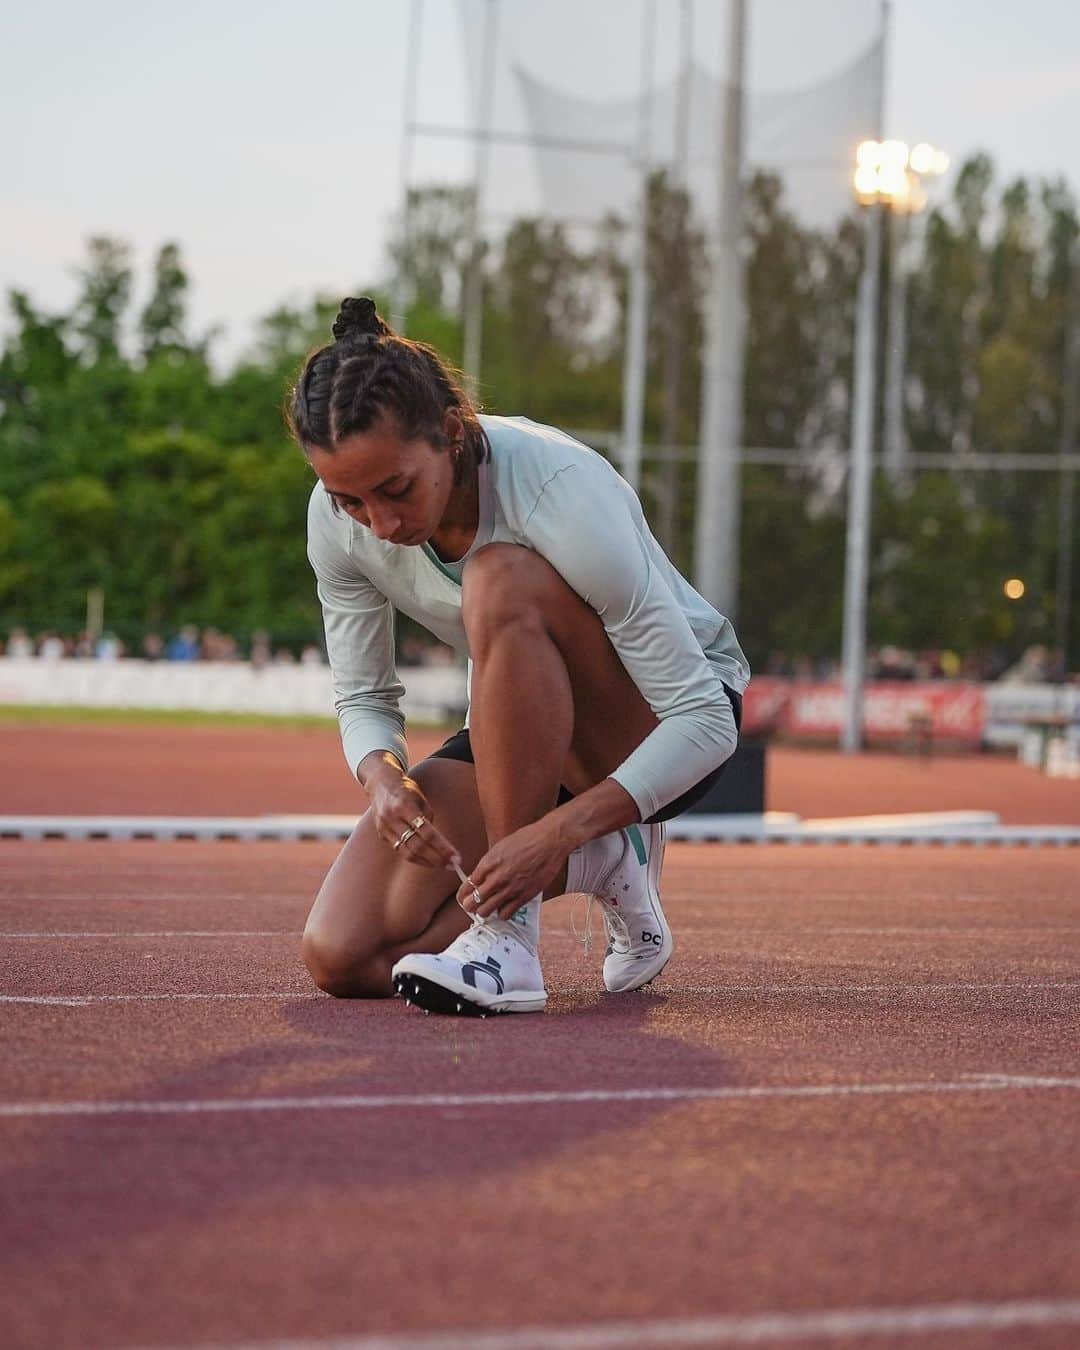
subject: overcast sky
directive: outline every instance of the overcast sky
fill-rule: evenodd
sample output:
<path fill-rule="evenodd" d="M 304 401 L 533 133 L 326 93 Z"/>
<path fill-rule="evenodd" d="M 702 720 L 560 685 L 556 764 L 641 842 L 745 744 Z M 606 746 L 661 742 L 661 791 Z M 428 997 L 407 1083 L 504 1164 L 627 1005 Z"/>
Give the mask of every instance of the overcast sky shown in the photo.
<path fill-rule="evenodd" d="M 385 277 L 386 231 L 398 202 L 408 0 L 167 0 L 33 0 L 0 19 L 0 118 L 5 129 L 0 221 L 0 286 L 26 289 L 40 306 L 59 308 L 70 302 L 85 237 L 105 233 L 131 241 L 142 277 L 159 243 L 178 239 L 193 280 L 193 326 L 224 325 L 223 355 L 233 354 L 251 340 L 251 320 L 284 300 L 306 298 L 317 289 L 341 294 Z M 1004 174 L 1062 175 L 1080 193 L 1080 5 L 1073 0 L 894 0 L 887 74 L 886 131 L 910 141 L 930 139 L 960 159 L 978 148 L 991 152 Z M 424 109 L 446 109 L 447 121 L 461 122 L 465 86 L 455 0 L 425 0 Z M 854 6 L 874 0 L 768 0 L 774 19 L 787 3 L 793 16 L 815 3 L 841 27 Z M 461 153 L 451 145 L 427 145 L 423 171 L 460 167 Z M 594 0 L 575 0 L 572 13 L 586 16 Z"/>

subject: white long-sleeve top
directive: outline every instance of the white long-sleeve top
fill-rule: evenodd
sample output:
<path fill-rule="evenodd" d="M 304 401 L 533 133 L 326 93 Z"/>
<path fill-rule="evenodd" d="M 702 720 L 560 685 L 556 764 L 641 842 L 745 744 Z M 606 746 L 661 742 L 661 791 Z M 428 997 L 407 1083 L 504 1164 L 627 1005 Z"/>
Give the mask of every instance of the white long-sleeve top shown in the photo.
<path fill-rule="evenodd" d="M 730 756 L 737 740 L 733 714 L 723 683 L 743 693 L 751 675 L 732 626 L 685 581 L 653 538 L 635 493 L 602 456 L 560 431 L 522 418 L 480 417 L 491 444 L 491 459 L 479 466 L 479 519 L 476 537 L 464 558 L 443 563 L 429 546 L 403 546 L 384 541 L 343 513 L 335 514 L 320 483 L 311 494 L 308 516 L 308 554 L 316 576 L 345 756 L 352 773 L 372 750 L 389 750 L 405 765 L 409 764 L 394 651 L 394 609 L 407 614 L 462 654 L 470 653 L 461 610 L 461 573 L 470 556 L 490 542 L 510 542 L 537 551 L 597 613 L 623 664 L 660 723 L 611 775 L 632 796 L 644 820 L 675 799 Z"/>

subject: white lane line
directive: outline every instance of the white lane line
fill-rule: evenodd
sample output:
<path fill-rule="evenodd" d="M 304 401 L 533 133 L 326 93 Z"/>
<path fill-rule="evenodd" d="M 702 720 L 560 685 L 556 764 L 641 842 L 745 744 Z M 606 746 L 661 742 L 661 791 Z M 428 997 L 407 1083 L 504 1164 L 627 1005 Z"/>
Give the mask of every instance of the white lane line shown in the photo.
<path fill-rule="evenodd" d="M 866 984 L 820 984 L 673 986 L 654 986 L 650 994 L 668 999 L 684 996 L 752 995 L 766 997 L 788 997 L 828 995 L 887 994 L 896 997 L 937 993 L 997 991 L 1022 993 L 1063 989 L 1080 991 L 1080 980 L 1052 981 L 957 982 L 949 983 L 903 984 L 874 983 Z M 312 990 L 299 991 L 217 992 L 159 992 L 103 994 L 1 994 L 0 1004 L 19 1004 L 78 1007 L 139 1002 L 324 999 L 329 997 Z M 600 994 L 598 987 L 552 984 L 548 992 L 560 996 L 588 997 Z"/>
<path fill-rule="evenodd" d="M 734 1101 L 783 1098 L 794 1099 L 1015 1091 L 1020 1090 L 1080 1090 L 1080 1078 L 1012 1076 L 975 1073 L 954 1081 L 784 1085 L 707 1088 L 692 1087 L 672 1088 L 459 1094 L 373 1095 L 160 1100 L 42 1101 L 0 1103 L 0 1117 L 155 1115 L 289 1111 L 420 1109 L 562 1105 L 626 1102 Z"/>
<path fill-rule="evenodd" d="M 23 1004 L 53 1006 L 82 1007 L 97 1004 L 120 1004 L 142 1002 L 192 1002 L 203 1001 L 320 999 L 328 997 L 314 990 L 240 993 L 182 992 L 96 995 L 65 994 L 39 995 L 0 995 L 0 1004 Z"/>
<path fill-rule="evenodd" d="M 49 903 L 140 903 L 191 901 L 218 902 L 293 903 L 297 902 L 297 892 L 275 895 L 267 891 L 230 893 L 216 892 L 209 893 L 197 889 L 201 879 L 196 877 L 192 879 L 192 890 L 183 892 L 150 892 L 142 891 L 123 894 L 87 891 L 82 893 L 32 893 L 24 890 L 0 891 L 0 903 L 16 902 Z"/>
<path fill-rule="evenodd" d="M 1065 1326 L 1080 1323 L 1080 1299 L 1045 1298 L 1000 1302 L 964 1302 L 947 1304 L 840 1309 L 793 1313 L 770 1313 L 568 1325 L 547 1325 L 483 1332 L 475 1330 L 428 1333 L 390 1333 L 337 1338 L 206 1344 L 198 1350 L 324 1350 L 619 1350 L 623 1347 L 737 1345 L 890 1335 L 918 1336 L 948 1331 L 976 1331 L 1041 1326 Z"/>
<path fill-rule="evenodd" d="M 58 939 L 146 939 L 169 938 L 246 938 L 288 936 L 300 937 L 302 929 L 283 930 L 185 930 L 139 931 L 112 930 L 108 931 L 32 931 L 0 932 L 0 940 L 14 939 L 35 940 Z"/>
<path fill-rule="evenodd" d="M 947 1304 L 841 1309 L 794 1313 L 770 1313 L 591 1324 L 537 1326 L 485 1332 L 388 1333 L 362 1336 L 264 1342 L 218 1343 L 204 1350 L 294 1350 L 619 1350 L 623 1347 L 737 1345 L 890 1335 L 918 1336 L 948 1331 L 976 1331 L 1041 1326 L 1065 1326 L 1080 1323 L 1080 1299 L 1045 1298 L 991 1303 L 967 1302 Z"/>
<path fill-rule="evenodd" d="M 924 936 L 938 941 L 943 937 L 977 938 L 985 934 L 1005 936 L 1080 932 L 1080 926 L 996 928 L 933 929 L 925 928 L 853 928 L 804 927 L 730 928 L 718 925 L 714 927 L 680 927 L 675 930 L 680 936 L 714 937 L 719 940 L 750 937 L 766 939 L 793 934 L 826 937 L 840 935 L 890 936 L 895 935 Z M 108 930 L 56 931 L 34 930 L 0 931 L 0 940 L 36 940 L 230 938 L 300 937 L 303 929 L 270 930 Z M 580 944 L 582 939 L 571 933 L 550 932 L 543 934 L 543 941 L 567 941 Z"/>

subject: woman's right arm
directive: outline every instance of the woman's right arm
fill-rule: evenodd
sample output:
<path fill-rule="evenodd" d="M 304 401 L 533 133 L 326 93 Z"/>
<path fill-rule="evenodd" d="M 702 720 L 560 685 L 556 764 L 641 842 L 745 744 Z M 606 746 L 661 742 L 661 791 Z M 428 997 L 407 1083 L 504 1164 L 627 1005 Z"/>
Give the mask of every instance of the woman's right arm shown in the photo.
<path fill-rule="evenodd" d="M 339 533 L 340 522 L 331 516 L 321 488 L 316 489 L 308 511 L 308 556 L 316 576 L 343 750 L 351 772 L 369 795 L 379 836 L 392 845 L 419 815 L 431 822 L 431 810 L 418 784 L 407 774 L 408 757 L 404 718 L 399 705 L 405 689 L 396 674 L 393 609 L 389 600 L 353 562 Z M 432 826 L 423 828 L 410 839 L 405 855 L 411 862 L 431 866 L 447 866 L 457 856 L 456 849 Z"/>

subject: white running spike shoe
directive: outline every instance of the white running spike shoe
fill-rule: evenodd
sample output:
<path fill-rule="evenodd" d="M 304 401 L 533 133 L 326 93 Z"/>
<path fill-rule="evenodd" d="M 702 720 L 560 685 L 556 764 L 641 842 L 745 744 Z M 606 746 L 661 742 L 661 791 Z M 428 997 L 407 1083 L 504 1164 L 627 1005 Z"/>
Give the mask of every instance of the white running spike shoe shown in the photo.
<path fill-rule="evenodd" d="M 669 961 L 673 951 L 673 940 L 661 905 L 659 883 L 667 834 L 662 824 L 640 824 L 623 831 L 624 843 L 621 855 L 615 863 L 590 889 L 602 909 L 608 939 L 603 970 L 604 985 L 611 992 L 624 992 L 640 988 L 658 976 Z"/>
<path fill-rule="evenodd" d="M 431 1012 L 479 1016 L 492 1012 L 540 1012 L 548 1001 L 537 953 L 523 941 L 519 927 L 508 920 L 491 919 L 473 924 L 440 954 L 412 953 L 399 960 L 391 971 L 395 991 L 409 1002 Z"/>

